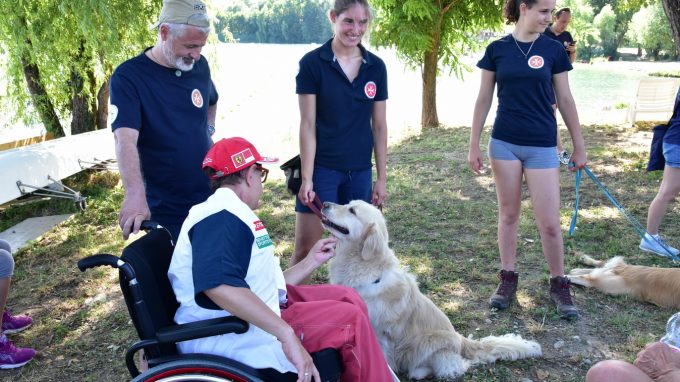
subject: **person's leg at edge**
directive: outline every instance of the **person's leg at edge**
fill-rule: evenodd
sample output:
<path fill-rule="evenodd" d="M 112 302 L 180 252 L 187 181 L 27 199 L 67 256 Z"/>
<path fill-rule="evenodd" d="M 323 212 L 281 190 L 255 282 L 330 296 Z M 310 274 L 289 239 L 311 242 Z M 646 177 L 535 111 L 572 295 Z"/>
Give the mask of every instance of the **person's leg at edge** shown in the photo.
<path fill-rule="evenodd" d="M 668 205 L 673 202 L 680 192 L 680 168 L 675 168 L 667 165 L 664 169 L 663 178 L 657 194 L 650 205 L 647 218 L 647 230 L 650 234 L 654 235 L 658 234 L 660 225 L 666 212 Z"/>
<path fill-rule="evenodd" d="M 632 364 L 619 360 L 606 360 L 597 363 L 587 371 L 585 382 L 608 382 L 612 381 L 621 382 L 654 382 L 649 376 Z"/>
<path fill-rule="evenodd" d="M 299 337 L 303 337 L 302 344 L 310 353 L 329 348 L 339 349 L 345 370 L 341 378 L 341 382 L 372 381 L 392 381 L 393 379 L 378 340 L 370 324 L 365 303 L 353 289 L 342 286 L 331 285 L 293 286 L 288 285 L 288 307 L 282 311 L 282 318 L 289 323 Z"/>
<path fill-rule="evenodd" d="M 9 369 L 21 367 L 35 357 L 35 350 L 28 348 L 18 348 L 14 346 L 13 342 L 8 339 L 5 334 L 0 329 L 0 369 Z M 0 251 L 0 283 L 0 311 L 4 311 L 7 298 L 11 282 L 11 277 L 13 273 L 14 261 L 11 253 L 3 248 Z M 0 325 L 3 323 L 0 318 Z"/>

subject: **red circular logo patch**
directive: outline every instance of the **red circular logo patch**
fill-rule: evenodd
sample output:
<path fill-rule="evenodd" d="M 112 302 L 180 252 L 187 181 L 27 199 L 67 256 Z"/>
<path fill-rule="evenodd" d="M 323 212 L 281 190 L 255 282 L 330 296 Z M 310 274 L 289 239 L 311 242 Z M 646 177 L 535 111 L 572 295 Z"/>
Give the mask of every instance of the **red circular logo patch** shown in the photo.
<path fill-rule="evenodd" d="M 535 55 L 528 59 L 528 64 L 531 68 L 535 69 L 539 69 L 543 67 L 544 65 L 544 60 L 541 56 Z"/>
<path fill-rule="evenodd" d="M 198 89 L 194 89 L 191 94 L 191 98 L 193 105 L 197 107 L 197 108 L 201 108 L 203 105 L 203 98 L 200 91 Z"/>
<path fill-rule="evenodd" d="M 372 81 L 370 81 L 365 84 L 364 90 L 365 94 L 369 99 L 373 99 L 376 96 L 377 90 L 376 84 Z"/>

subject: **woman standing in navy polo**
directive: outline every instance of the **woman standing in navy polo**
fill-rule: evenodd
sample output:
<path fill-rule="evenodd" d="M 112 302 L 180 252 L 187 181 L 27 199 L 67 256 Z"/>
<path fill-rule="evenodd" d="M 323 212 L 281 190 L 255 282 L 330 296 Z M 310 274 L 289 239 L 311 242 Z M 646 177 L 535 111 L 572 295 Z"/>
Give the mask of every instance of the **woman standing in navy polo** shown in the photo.
<path fill-rule="evenodd" d="M 550 295 L 563 318 L 572 319 L 578 317 L 578 311 L 571 300 L 569 279 L 564 276 L 564 252 L 560 221 L 559 161 L 556 155 L 556 121 L 552 106 L 554 93 L 573 142 L 572 170 L 586 166 L 586 154 L 577 112 L 569 87 L 568 72 L 572 67 L 562 45 L 551 39 L 541 35 L 550 21 L 556 0 L 507 0 L 504 12 L 508 23 L 515 23 L 515 29 L 511 34 L 491 43 L 477 66 L 482 69 L 481 85 L 474 111 L 468 160 L 471 168 L 478 174 L 484 165 L 479 145 L 481 132 L 492 102 L 494 88 L 498 83 L 498 107 L 489 145 L 488 152 L 495 182 L 499 207 L 498 220 L 498 242 L 502 268 L 499 275 L 500 283 L 489 304 L 498 309 L 505 309 L 514 300 L 519 276 L 515 271 L 517 252 L 517 230 L 521 207 L 522 179 L 526 179 L 546 261 L 550 272 Z"/>
<path fill-rule="evenodd" d="M 300 61 L 298 74 L 296 78 L 296 92 L 299 96 L 300 117 L 300 154 L 302 165 L 302 183 L 296 202 L 296 213 L 295 250 L 291 260 L 293 264 L 299 262 L 324 232 L 318 218 L 305 204 L 311 202 L 317 194 L 321 201 L 344 204 L 357 198 L 380 206 L 386 197 L 386 177 L 387 126 L 386 121 L 387 75 L 384 62 L 361 45 L 361 40 L 369 25 L 371 13 L 367 0 L 335 0 L 333 8 L 328 14 L 333 27 L 334 37 L 318 48 L 306 54 Z M 375 155 L 377 178 L 373 186 L 371 156 L 374 151 Z"/>

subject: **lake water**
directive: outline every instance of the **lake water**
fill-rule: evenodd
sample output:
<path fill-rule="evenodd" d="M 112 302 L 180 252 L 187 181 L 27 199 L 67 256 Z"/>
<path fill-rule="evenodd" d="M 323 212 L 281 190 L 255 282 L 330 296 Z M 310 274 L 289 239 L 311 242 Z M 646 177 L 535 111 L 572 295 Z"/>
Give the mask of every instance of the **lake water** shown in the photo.
<path fill-rule="evenodd" d="M 297 98 L 295 91 L 295 79 L 299 58 L 319 45 L 235 44 L 221 44 L 207 46 L 203 53 L 210 57 L 214 81 L 220 93 L 218 108 L 217 137 L 238 135 L 243 136 L 282 157 L 287 157 L 297 152 L 297 139 L 299 120 Z M 680 70 L 680 63 L 650 63 L 605 62 L 596 64 L 575 64 L 574 70 L 570 72 L 570 83 L 582 124 L 605 123 L 622 123 L 626 112 L 612 108 L 618 102 L 630 102 L 634 97 L 638 80 L 653 71 L 668 70 Z M 419 130 L 421 107 L 421 76 L 419 70 L 412 70 L 398 59 L 394 50 L 371 50 L 385 60 L 388 70 L 389 92 L 388 109 L 388 127 L 391 142 L 398 140 L 406 134 Z M 445 73 L 438 78 L 437 94 L 440 123 L 451 126 L 469 126 L 479 85 L 479 72 L 474 66 L 479 56 L 463 58 L 463 61 L 474 69 L 459 79 Z M 487 119 L 487 124 L 491 124 L 495 115 L 495 100 Z M 2 128 L 1 135 L 10 131 Z"/>

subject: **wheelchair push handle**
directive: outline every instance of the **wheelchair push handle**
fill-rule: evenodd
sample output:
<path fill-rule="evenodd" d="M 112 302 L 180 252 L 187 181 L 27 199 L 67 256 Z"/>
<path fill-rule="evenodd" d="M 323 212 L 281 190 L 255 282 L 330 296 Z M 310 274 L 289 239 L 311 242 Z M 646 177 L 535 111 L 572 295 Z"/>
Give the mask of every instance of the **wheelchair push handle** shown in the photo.
<path fill-rule="evenodd" d="M 143 220 L 140 226 L 140 230 L 149 231 L 151 230 L 165 228 L 157 222 L 152 220 Z"/>
<path fill-rule="evenodd" d="M 114 268 L 118 268 L 124 264 L 126 264 L 118 257 L 113 255 L 107 254 L 99 254 L 87 257 L 78 261 L 77 265 L 82 273 L 88 269 L 100 266 L 109 266 Z"/>

